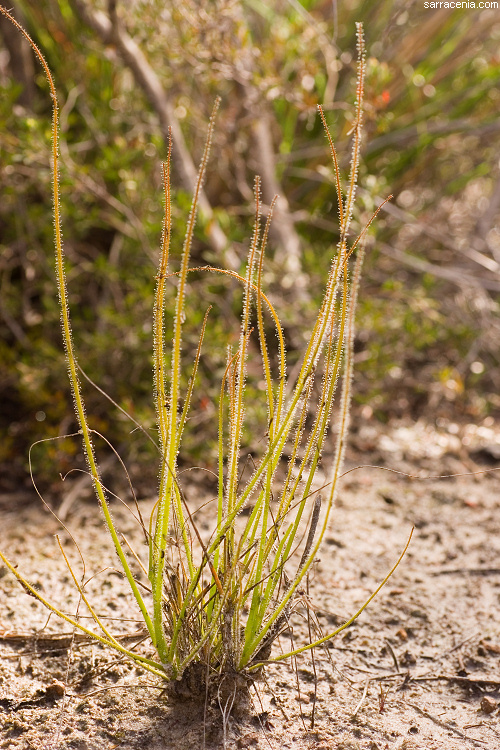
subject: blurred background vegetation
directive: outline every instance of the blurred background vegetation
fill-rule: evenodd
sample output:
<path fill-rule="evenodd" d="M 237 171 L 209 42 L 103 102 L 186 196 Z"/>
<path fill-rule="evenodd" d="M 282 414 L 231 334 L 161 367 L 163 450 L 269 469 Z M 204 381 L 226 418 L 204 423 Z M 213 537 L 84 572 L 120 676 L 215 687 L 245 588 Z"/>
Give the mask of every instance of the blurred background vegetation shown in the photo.
<path fill-rule="evenodd" d="M 265 283 L 282 317 L 292 368 L 317 305 L 338 232 L 331 163 L 316 107 L 323 103 L 346 172 L 350 155 L 349 133 L 354 115 L 355 21 L 364 22 L 367 53 L 365 136 L 356 222 L 358 228 L 390 192 L 396 197 L 381 213 L 370 241 L 359 305 L 353 430 L 363 421 L 405 419 L 490 421 L 500 413 L 500 215 L 500 54 L 500 10 L 431 10 L 412 0 L 146 0 L 16 0 L 9 4 L 42 50 L 53 72 L 61 102 L 62 208 L 75 341 L 84 373 L 153 435 L 151 306 L 163 215 L 160 161 L 165 158 L 167 126 L 173 126 L 174 239 L 172 265 L 181 244 L 196 170 L 215 96 L 222 97 L 192 262 L 242 269 L 252 225 L 254 174 L 262 175 L 265 206 L 276 192 L 281 196 L 273 227 Z M 0 460 L 1 490 L 14 490 L 27 484 L 27 449 L 35 441 L 76 431 L 62 351 L 53 264 L 50 176 L 51 103 L 43 73 L 19 35 L 0 18 L 0 140 L 1 158 L 0 245 Z M 182 462 L 214 468 L 217 399 L 227 343 L 238 341 L 239 288 L 235 284 L 200 273 L 192 275 L 185 360 L 190 364 L 206 306 L 213 304 Z M 155 482 L 154 450 L 141 432 L 91 384 L 84 384 L 92 427 L 108 436 L 148 491 Z M 70 438 L 38 444 L 31 455 L 38 481 L 55 489 L 56 473 L 83 466 L 78 439 Z M 246 443 L 249 447 L 262 436 L 262 414 L 248 414 Z M 258 368 L 250 373 L 257 404 L 261 386 Z"/>

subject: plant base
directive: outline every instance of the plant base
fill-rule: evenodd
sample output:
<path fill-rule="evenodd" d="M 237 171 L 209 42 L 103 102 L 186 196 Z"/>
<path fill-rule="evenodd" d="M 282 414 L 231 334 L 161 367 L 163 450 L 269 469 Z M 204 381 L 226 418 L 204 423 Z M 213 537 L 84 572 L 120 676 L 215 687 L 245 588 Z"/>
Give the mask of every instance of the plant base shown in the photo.
<path fill-rule="evenodd" d="M 167 687 L 167 696 L 174 701 L 183 701 L 190 700 L 218 704 L 223 712 L 245 712 L 249 706 L 250 695 L 249 690 L 253 680 L 241 673 L 231 670 L 215 673 L 205 664 L 201 662 L 193 662 L 186 669 L 180 679 L 170 682 Z"/>

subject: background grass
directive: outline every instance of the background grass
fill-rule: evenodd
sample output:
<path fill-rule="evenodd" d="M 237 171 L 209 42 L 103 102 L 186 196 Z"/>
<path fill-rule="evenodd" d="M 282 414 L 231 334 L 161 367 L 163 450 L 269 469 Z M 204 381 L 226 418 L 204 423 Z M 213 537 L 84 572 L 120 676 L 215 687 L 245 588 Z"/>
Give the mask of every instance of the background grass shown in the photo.
<path fill-rule="evenodd" d="M 225 260 L 207 238 L 208 222 L 200 221 L 193 248 L 193 262 L 243 266 L 252 219 L 251 192 L 254 173 L 263 173 L 263 197 L 268 203 L 276 183 L 288 202 L 288 220 L 272 236 L 265 282 L 282 314 L 291 366 L 321 294 L 326 262 L 338 233 L 327 147 L 315 107 L 321 102 L 340 136 L 339 152 L 344 153 L 354 112 L 355 20 L 364 21 L 367 46 L 366 131 L 357 227 L 389 191 L 396 197 L 377 223 L 377 242 L 369 251 L 360 297 L 355 383 L 359 419 L 404 417 L 480 421 L 500 411 L 498 358 L 500 269 L 499 90 L 500 11 L 426 10 L 421 2 L 271 2 L 150 2 L 118 4 L 118 13 L 131 39 L 142 49 L 165 93 L 195 164 L 201 155 L 206 123 L 216 95 L 223 96 L 205 191 L 216 221 L 231 243 Z M 167 155 L 164 135 L 158 115 L 117 46 L 83 21 L 82 9 L 95 14 L 100 2 L 20 1 L 14 4 L 53 71 L 62 104 L 63 135 L 62 206 L 75 339 L 80 361 L 91 378 L 148 429 L 155 423 L 151 391 L 151 304 L 163 213 L 159 162 Z M 0 208 L 0 456 L 2 489 L 18 489 L 27 479 L 27 452 L 33 440 L 74 431 L 75 426 L 61 343 L 52 259 L 49 146 L 50 108 L 41 74 L 27 54 L 25 73 L 16 60 L 21 44 L 8 55 L 9 41 L 1 25 L 4 49 L 0 55 L 0 114 L 2 189 Z M 207 303 L 214 305 L 193 401 L 196 417 L 189 422 L 181 460 L 215 469 L 217 417 L 214 403 L 225 364 L 225 343 L 238 341 L 238 305 L 231 282 L 193 276 L 184 353 L 194 352 Z M 129 469 L 142 478 L 144 491 L 155 487 L 155 465 L 147 440 L 90 385 L 84 385 L 93 428 L 105 433 L 118 448 L 127 445 Z M 56 489 L 57 474 L 83 464 L 78 441 L 69 439 L 37 446 L 33 454 L 36 477 Z M 173 251 L 180 245 L 191 196 L 174 157 Z M 271 143 L 275 161 L 274 185 L 265 172 L 261 138 Z M 249 386 L 262 403 L 260 374 L 250 372 Z M 257 439 L 249 418 L 243 446 L 251 450 Z M 299 244 L 298 267 L 290 263 L 288 237 Z"/>

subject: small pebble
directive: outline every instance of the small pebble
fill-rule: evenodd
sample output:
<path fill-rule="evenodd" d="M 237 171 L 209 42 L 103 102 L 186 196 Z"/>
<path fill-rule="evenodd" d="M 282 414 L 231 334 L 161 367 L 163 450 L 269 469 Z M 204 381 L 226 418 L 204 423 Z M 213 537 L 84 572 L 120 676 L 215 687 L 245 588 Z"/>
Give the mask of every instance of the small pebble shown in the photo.
<path fill-rule="evenodd" d="M 488 696 L 484 696 L 481 700 L 480 705 L 481 709 L 484 713 L 489 714 L 494 712 L 498 705 L 497 701 L 492 698 Z"/>
<path fill-rule="evenodd" d="M 46 688 L 45 694 L 48 699 L 57 699 L 63 697 L 65 693 L 65 688 L 64 684 L 57 680 L 56 680 Z"/>

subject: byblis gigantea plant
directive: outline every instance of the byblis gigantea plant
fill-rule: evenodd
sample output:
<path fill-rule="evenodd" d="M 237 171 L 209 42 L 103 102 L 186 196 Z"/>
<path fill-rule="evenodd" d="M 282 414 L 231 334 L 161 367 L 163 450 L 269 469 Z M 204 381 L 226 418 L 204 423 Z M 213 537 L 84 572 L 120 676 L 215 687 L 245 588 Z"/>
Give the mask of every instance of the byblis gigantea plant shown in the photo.
<path fill-rule="evenodd" d="M 274 203 L 262 228 L 259 178 L 255 180 L 255 220 L 244 277 L 232 271 L 211 267 L 203 270 L 235 277 L 243 289 L 241 329 L 237 351 L 228 351 L 218 407 L 218 488 L 213 532 L 203 542 L 178 480 L 177 461 L 196 378 L 208 313 L 204 320 L 186 392 L 181 394 L 183 325 L 188 312 L 185 302 L 190 269 L 190 255 L 199 198 L 206 170 L 218 103 L 214 106 L 185 233 L 179 271 L 169 271 L 171 236 L 170 142 L 163 174 L 165 197 L 165 217 L 153 310 L 154 326 L 154 387 L 160 451 L 159 490 L 156 505 L 144 529 L 149 553 L 147 565 L 140 563 L 144 580 L 138 580 L 130 565 L 141 561 L 123 542 L 113 520 L 106 491 L 101 480 L 85 410 L 71 330 L 62 241 L 58 176 L 59 146 L 58 101 L 52 76 L 43 55 L 27 33 L 5 9 L 0 8 L 29 42 L 45 72 L 53 102 L 52 155 L 56 269 L 64 343 L 75 408 L 93 486 L 123 571 L 139 608 L 153 649 L 148 657 L 126 648 L 98 615 L 60 547 L 76 588 L 94 623 L 94 628 L 84 626 L 78 617 L 71 617 L 46 600 L 0 552 L 0 557 L 28 593 L 74 627 L 169 682 L 174 693 L 219 690 L 224 683 L 232 690 L 255 677 L 266 663 L 285 660 L 329 640 L 354 621 L 389 578 L 396 566 L 354 616 L 332 633 L 273 656 L 273 643 L 286 627 L 299 599 L 299 590 L 315 560 L 328 526 L 341 470 L 349 418 L 355 310 L 363 256 L 364 239 L 375 213 L 356 239 L 349 240 L 360 156 L 364 75 L 364 43 L 361 23 L 357 28 L 358 50 L 357 94 L 349 177 L 344 191 L 335 148 L 323 111 L 319 110 L 331 152 L 339 218 L 340 239 L 330 265 L 324 293 L 294 384 L 287 384 L 284 338 L 278 315 L 262 288 L 264 258 Z M 242 484 L 240 446 L 246 408 L 246 373 L 251 337 L 258 339 L 268 412 L 266 443 L 249 479 Z M 321 498 L 313 483 L 329 429 L 333 402 L 339 389 L 336 447 L 329 479 Z M 167 281 L 172 275 L 176 280 L 175 313 L 168 354 L 164 315 Z M 278 365 L 273 366 L 266 338 L 266 320 L 272 320 L 278 339 Z M 289 458 L 287 472 L 277 471 L 284 454 Z"/>

